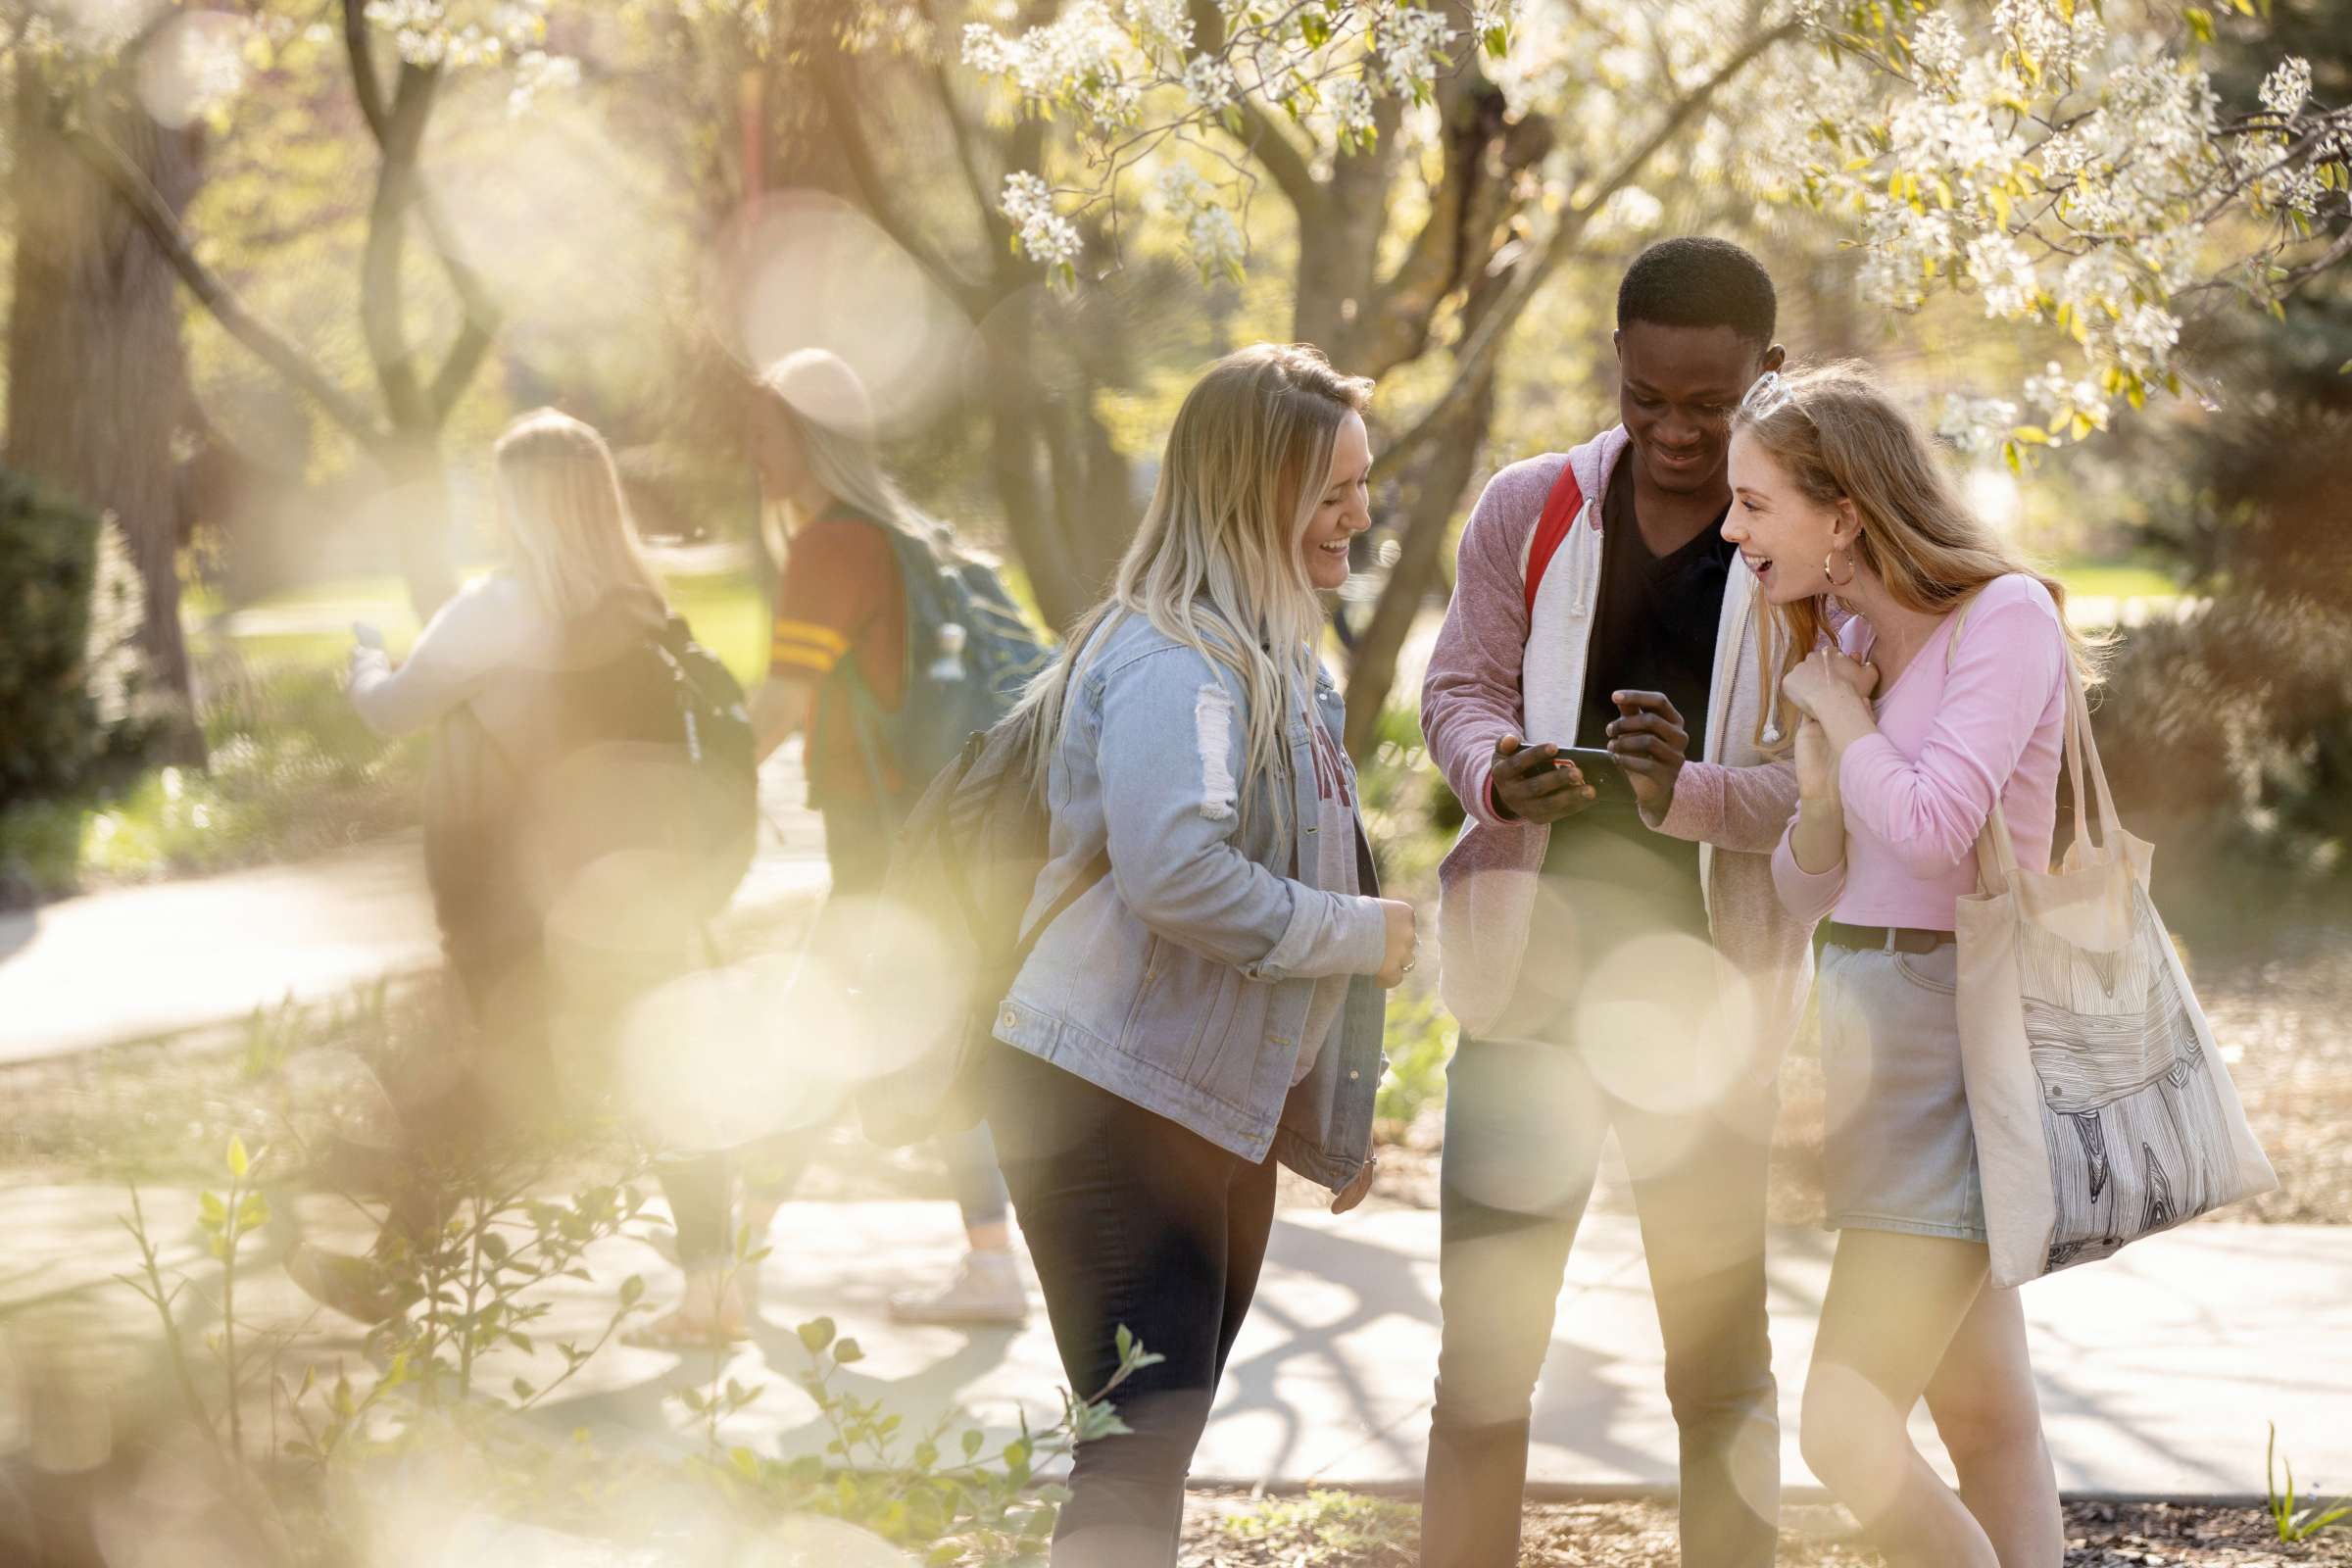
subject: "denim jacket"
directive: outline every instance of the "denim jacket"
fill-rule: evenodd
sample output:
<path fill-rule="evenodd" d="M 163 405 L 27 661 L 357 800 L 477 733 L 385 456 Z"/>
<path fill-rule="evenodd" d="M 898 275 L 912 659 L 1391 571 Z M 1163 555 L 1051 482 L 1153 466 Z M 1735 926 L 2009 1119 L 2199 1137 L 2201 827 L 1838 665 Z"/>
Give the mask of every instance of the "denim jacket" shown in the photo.
<path fill-rule="evenodd" d="M 1177 1123 L 1252 1163 L 1267 1155 L 1337 1192 L 1368 1159 L 1373 1102 L 1381 1075 L 1385 995 L 1372 979 L 1385 955 L 1385 928 L 1369 848 L 1356 818 L 1358 897 L 1315 887 L 1315 755 L 1303 712 L 1287 717 L 1288 766 L 1273 780 L 1236 777 L 1247 755 L 1247 693 L 1238 677 L 1158 631 L 1142 614 L 1115 616 L 1091 638 L 1065 693 L 1059 739 L 1049 768 L 1050 851 L 1025 920 L 1034 923 L 1107 844 L 1111 871 L 1045 930 L 996 1014 L 996 1037 Z M 1292 1084 L 1315 979 L 1353 975 L 1337 1022 L 1306 1079 Z M 1343 730 L 1344 706 L 1319 666 L 1315 702 L 1333 736 Z M 1239 832 L 1239 791 L 1256 789 L 1249 834 Z M 1289 809 L 1277 820 L 1273 790 L 1289 791 Z"/>

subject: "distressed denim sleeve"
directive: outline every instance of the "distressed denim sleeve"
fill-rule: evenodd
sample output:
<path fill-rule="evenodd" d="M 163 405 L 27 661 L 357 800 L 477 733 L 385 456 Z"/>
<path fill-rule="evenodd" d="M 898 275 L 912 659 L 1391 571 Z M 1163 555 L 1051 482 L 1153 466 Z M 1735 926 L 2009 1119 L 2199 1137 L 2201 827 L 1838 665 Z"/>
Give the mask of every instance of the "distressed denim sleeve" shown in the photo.
<path fill-rule="evenodd" d="M 1122 901 L 1156 934 L 1260 980 L 1378 972 L 1385 951 L 1385 922 L 1376 900 L 1326 892 L 1284 877 L 1250 859 L 1235 842 L 1242 795 L 1247 789 L 1247 730 L 1238 680 L 1188 650 L 1168 650 L 1147 656 L 1106 673 L 1096 752 L 1114 885 Z"/>

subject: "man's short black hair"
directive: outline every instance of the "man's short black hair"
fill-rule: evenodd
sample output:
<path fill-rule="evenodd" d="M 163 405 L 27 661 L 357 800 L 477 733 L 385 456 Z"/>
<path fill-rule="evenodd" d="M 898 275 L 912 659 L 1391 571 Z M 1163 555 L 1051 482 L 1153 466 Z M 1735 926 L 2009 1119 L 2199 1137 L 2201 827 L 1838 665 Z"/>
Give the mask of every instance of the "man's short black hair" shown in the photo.
<path fill-rule="evenodd" d="M 1617 325 L 1621 329 L 1639 320 L 1671 326 L 1727 326 L 1761 350 L 1772 346 L 1776 326 L 1777 297 L 1771 278 L 1755 257 L 1740 245 L 1713 237 L 1688 236 L 1659 241 L 1642 250 L 1623 276 L 1617 302 Z"/>

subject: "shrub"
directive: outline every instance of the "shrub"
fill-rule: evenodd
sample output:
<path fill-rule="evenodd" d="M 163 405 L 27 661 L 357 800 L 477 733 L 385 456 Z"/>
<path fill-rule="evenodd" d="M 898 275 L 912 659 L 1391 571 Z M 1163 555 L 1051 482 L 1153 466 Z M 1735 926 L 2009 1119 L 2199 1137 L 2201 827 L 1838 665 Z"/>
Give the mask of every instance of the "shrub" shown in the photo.
<path fill-rule="evenodd" d="M 150 718 L 143 686 L 144 664 L 132 642 L 141 614 L 139 580 L 117 530 L 24 477 L 0 470 L 0 619 L 9 629 L 0 643 L 0 808 L 70 792 L 109 754 L 136 746 Z"/>
<path fill-rule="evenodd" d="M 1459 1028 L 1444 1007 L 1432 986 L 1415 985 L 1393 992 L 1388 1004 L 1384 1045 L 1389 1064 L 1376 1098 L 1375 1118 L 1382 1136 L 1394 1140 L 1401 1137 L 1424 1107 L 1443 1101 L 1446 1087 L 1445 1067 L 1455 1047 Z"/>
<path fill-rule="evenodd" d="M 2256 592 L 2222 600 L 2183 621 L 2145 625 L 2127 634 L 2093 712 L 2099 744 L 2127 824 L 2195 861 L 2249 855 L 2320 875 L 2342 869 L 2346 840 L 2352 837 L 2352 612 L 2306 598 Z"/>
<path fill-rule="evenodd" d="M 72 892 L 81 872 L 118 882 L 299 858 L 416 823 L 428 740 L 421 736 L 390 743 L 368 729 L 349 707 L 338 672 L 312 666 L 249 668 L 232 658 L 206 665 L 204 730 L 211 762 L 205 769 L 167 767 L 143 773 L 117 787 L 0 810 L 0 862 L 37 898 Z"/>

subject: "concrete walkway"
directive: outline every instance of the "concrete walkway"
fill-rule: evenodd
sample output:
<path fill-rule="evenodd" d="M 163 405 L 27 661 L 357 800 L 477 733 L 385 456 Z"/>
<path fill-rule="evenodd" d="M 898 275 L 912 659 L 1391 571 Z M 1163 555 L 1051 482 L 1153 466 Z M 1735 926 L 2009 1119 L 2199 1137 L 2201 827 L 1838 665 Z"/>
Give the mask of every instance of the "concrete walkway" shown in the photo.
<path fill-rule="evenodd" d="M 2352 1335 L 2346 1335 L 2345 1282 L 2352 1279 L 2352 1228 L 2195 1226 L 2031 1287 L 2024 1294 L 2050 1440 L 2068 1492 L 2221 1498 L 2261 1493 L 2266 1423 L 2274 1420 L 2306 1493 L 2352 1491 Z M 798 1378 L 808 1365 L 791 1328 L 823 1313 L 867 1352 L 841 1388 L 887 1401 L 912 1431 L 958 1405 L 1003 1437 L 1024 1409 L 1034 1425 L 1054 1420 L 1062 1376 L 1040 1304 L 1023 1329 L 958 1330 L 895 1324 L 886 1309 L 892 1292 L 945 1277 L 962 1243 L 949 1202 L 790 1203 L 771 1234 L 762 1321 L 753 1342 L 726 1358 L 613 1346 L 596 1357 L 545 1417 L 561 1433 L 586 1427 L 612 1452 L 646 1441 L 702 1442 L 676 1394 L 730 1376 L 762 1391 L 723 1436 L 764 1451 L 816 1451 L 826 1436 Z M 1267 1268 L 1197 1461 L 1196 1477 L 1274 1485 L 1418 1485 L 1438 1344 L 1437 1215 L 1394 1207 L 1335 1218 L 1317 1207 L 1280 1212 Z M 1537 1404 L 1531 1483 L 1575 1494 L 1668 1486 L 1675 1472 L 1675 1432 L 1662 1391 L 1662 1352 L 1634 1221 L 1605 1188 L 1571 1259 Z M 68 1309 L 78 1329 L 128 1347 L 152 1338 L 144 1306 L 108 1276 L 132 1260 L 115 1217 L 128 1208 L 122 1190 L 95 1186 L 0 1191 L 0 1224 L 14 1240 L 0 1290 L 0 1320 L 37 1302 Z M 1772 1237 L 1772 1332 L 1781 1386 L 1783 1473 L 1791 1489 L 1812 1485 L 1795 1446 L 1798 1400 L 1830 1251 L 1821 1233 L 1788 1229 Z M 595 1334 L 627 1274 L 644 1272 L 656 1303 L 674 1295 L 674 1274 L 638 1242 L 612 1241 L 594 1254 L 594 1282 L 558 1281 L 536 1364 L 509 1349 L 481 1369 L 491 1387 L 555 1371 L 554 1342 Z M 202 1275 L 189 1194 L 147 1193 L 147 1211 L 172 1259 Z M 278 1273 L 249 1271 L 238 1298 L 255 1321 L 298 1322 L 309 1309 Z M 324 1313 L 297 1348 L 349 1356 L 357 1327 Z M 303 1199 L 304 1229 L 331 1247 L 350 1220 L 331 1200 Z M 1912 1425 L 1923 1449 L 1943 1462 L 1932 1427 L 1920 1412 Z"/>
<path fill-rule="evenodd" d="M 299 863 L 112 890 L 0 915 L 0 1063 L 27 1060 L 199 1028 L 247 1015 L 254 1007 L 333 998 L 383 977 L 412 975 L 440 962 L 440 949 L 422 867 L 420 836 L 412 831 Z M 739 914 L 820 896 L 827 883 L 820 822 L 801 805 L 805 794 L 797 742 L 771 759 L 761 772 L 762 847 L 735 901 Z"/>
<path fill-rule="evenodd" d="M 2259 1494 L 2267 1421 L 2307 1492 L 2352 1488 L 2352 1228 L 2195 1226 L 2030 1288 L 2025 1297 L 2051 1441 L 2069 1491 L 2196 1497 Z M 416 841 L 409 837 L 305 864 L 96 895 L 0 918 L 0 1063 L 229 1020 L 285 996 L 320 997 L 437 961 Z M 826 1313 L 868 1351 L 844 1386 L 891 1401 L 912 1429 L 960 1404 L 1000 1432 L 1055 1417 L 1061 1373 L 1040 1308 L 1025 1329 L 964 1332 L 891 1323 L 889 1294 L 945 1277 L 961 1248 L 955 1208 L 944 1201 L 788 1205 L 772 1236 L 762 1331 L 729 1363 L 616 1346 L 596 1358 L 548 1418 L 623 1440 L 693 1435 L 675 1393 L 732 1374 L 764 1389 L 728 1436 L 767 1449 L 822 1446 L 792 1324 Z M 1197 1464 L 1198 1475 L 1251 1483 L 1410 1485 L 1420 1477 L 1438 1343 L 1437 1216 L 1391 1207 L 1337 1218 L 1312 1206 L 1282 1211 L 1263 1281 Z M 1569 1265 L 1536 1411 L 1532 1481 L 1568 1491 L 1665 1486 L 1674 1476 L 1675 1433 L 1661 1388 L 1662 1354 L 1634 1220 L 1605 1184 Z M 63 1306 L 75 1329 L 129 1350 L 151 1339 L 147 1309 L 110 1277 L 134 1260 L 116 1219 L 128 1208 L 122 1188 L 27 1186 L 0 1191 L 0 1228 L 12 1241 L 0 1281 L 0 1320 Z M 1772 1242 L 1773 1338 L 1782 1390 L 1784 1475 L 1808 1483 L 1795 1444 L 1797 1401 L 1829 1260 L 1827 1237 L 1788 1230 Z M 762 776 L 771 831 L 738 907 L 753 910 L 813 896 L 824 884 L 820 832 L 800 801 L 797 757 L 784 755 Z M 591 1282 L 560 1281 L 542 1347 L 602 1324 L 622 1279 L 642 1271 L 663 1300 L 675 1278 L 642 1244 L 618 1240 L 598 1250 Z M 172 1264 L 200 1277 L 212 1268 L 195 1239 L 193 1193 L 149 1192 L 148 1210 Z M 299 1323 L 308 1309 L 280 1274 L 263 1263 L 238 1298 L 260 1322 Z M 327 1245 L 362 1242 L 359 1220 L 326 1199 L 305 1197 L 303 1229 Z M 361 1336 L 327 1314 L 297 1345 L 349 1357 Z M 514 1351 L 495 1374 L 547 1376 Z M 1924 1448 L 1939 1453 L 1923 1412 L 1914 1421 Z"/>

